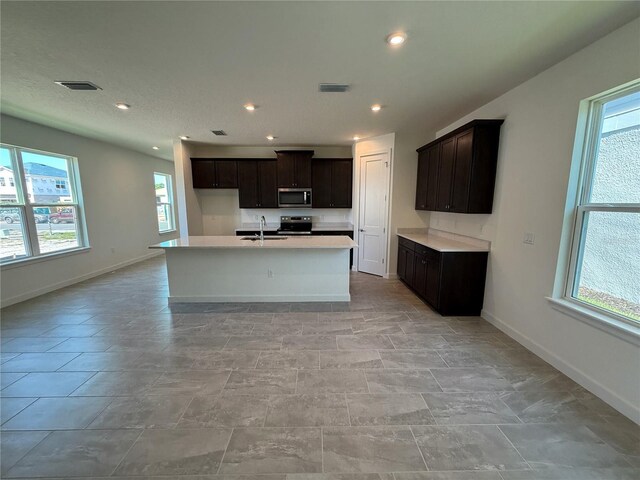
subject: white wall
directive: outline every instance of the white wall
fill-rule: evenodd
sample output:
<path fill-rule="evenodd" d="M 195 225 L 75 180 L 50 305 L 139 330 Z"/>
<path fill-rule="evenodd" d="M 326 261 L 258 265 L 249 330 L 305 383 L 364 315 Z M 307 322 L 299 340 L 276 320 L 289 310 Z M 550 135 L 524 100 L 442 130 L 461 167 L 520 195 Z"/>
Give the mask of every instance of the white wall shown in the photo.
<path fill-rule="evenodd" d="M 475 118 L 505 118 L 501 134 L 493 215 L 467 215 L 431 212 L 429 226 L 492 241 L 483 315 L 547 360 L 637 422 L 640 418 L 640 350 L 633 344 L 552 309 L 545 297 L 552 295 L 560 249 L 563 225 L 567 223 L 565 209 L 579 106 L 582 100 L 638 78 L 638 39 L 640 35 L 640 20 L 636 20 L 582 50 L 438 132 L 438 137 Z M 535 244 L 531 246 L 522 243 L 524 231 L 535 233 Z"/>
<path fill-rule="evenodd" d="M 75 135 L 5 115 L 1 116 L 1 142 L 77 157 L 84 200 L 88 233 L 91 249 L 82 253 L 39 261 L 21 266 L 4 267 L 0 269 L 1 281 L 1 305 L 6 306 L 107 271 L 154 254 L 147 247 L 152 244 L 176 237 L 177 234 L 158 235 L 153 171 L 174 174 L 173 163 L 110 144 Z"/>
<path fill-rule="evenodd" d="M 190 235 L 233 235 L 236 228 L 240 228 L 244 224 L 257 222 L 256 217 L 264 215 L 270 227 L 279 227 L 280 215 L 311 215 L 315 223 L 353 223 L 352 209 L 307 209 L 303 210 L 285 209 L 239 209 L 238 189 L 203 189 L 193 190 L 189 162 L 188 169 L 185 165 L 185 197 L 191 208 L 188 217 Z M 188 153 L 180 153 L 184 159 L 197 158 L 276 158 L 275 150 L 299 149 L 314 150 L 314 158 L 348 158 L 352 156 L 351 147 L 347 146 L 286 147 L 278 146 L 227 146 L 196 144 L 185 144 L 190 149 Z"/>

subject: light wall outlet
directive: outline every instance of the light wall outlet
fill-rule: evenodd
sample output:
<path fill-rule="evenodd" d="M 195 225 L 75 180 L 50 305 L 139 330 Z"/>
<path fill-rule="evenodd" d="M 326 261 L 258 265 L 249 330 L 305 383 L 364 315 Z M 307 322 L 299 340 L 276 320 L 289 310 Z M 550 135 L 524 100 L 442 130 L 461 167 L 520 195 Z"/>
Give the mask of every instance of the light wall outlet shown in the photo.
<path fill-rule="evenodd" d="M 267 274 L 268 278 L 273 278 L 274 276 L 274 274 L 272 270 L 270 269 L 269 268 Z"/>
<path fill-rule="evenodd" d="M 523 243 L 529 245 L 533 245 L 535 241 L 535 237 L 534 233 L 529 232 L 525 232 L 523 238 Z"/>

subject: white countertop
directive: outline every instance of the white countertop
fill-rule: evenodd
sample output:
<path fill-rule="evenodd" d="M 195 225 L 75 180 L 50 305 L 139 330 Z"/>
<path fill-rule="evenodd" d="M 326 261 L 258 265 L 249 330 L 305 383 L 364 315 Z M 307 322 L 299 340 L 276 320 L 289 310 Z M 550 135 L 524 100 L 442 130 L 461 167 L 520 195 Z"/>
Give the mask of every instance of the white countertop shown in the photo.
<path fill-rule="evenodd" d="M 289 236 L 284 239 L 274 240 L 265 239 L 263 246 L 260 241 L 242 240 L 241 236 L 191 236 L 183 238 L 163 242 L 149 247 L 153 249 L 186 249 L 190 248 L 205 249 L 350 249 L 358 246 L 357 244 L 347 236 Z"/>
<path fill-rule="evenodd" d="M 486 242 L 476 241 L 472 243 L 463 240 L 467 237 L 459 236 L 456 238 L 451 238 L 442 235 L 427 233 L 418 233 L 398 232 L 397 235 L 419 244 L 440 252 L 490 252 L 490 243 Z"/>

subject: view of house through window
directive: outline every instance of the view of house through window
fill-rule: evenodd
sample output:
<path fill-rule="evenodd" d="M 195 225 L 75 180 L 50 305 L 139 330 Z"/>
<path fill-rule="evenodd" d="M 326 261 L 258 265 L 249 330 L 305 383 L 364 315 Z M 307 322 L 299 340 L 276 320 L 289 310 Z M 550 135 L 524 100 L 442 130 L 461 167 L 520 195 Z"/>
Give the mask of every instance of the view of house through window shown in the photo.
<path fill-rule="evenodd" d="M 584 159 L 582 189 L 578 206 L 572 265 L 567 294 L 574 299 L 630 320 L 640 321 L 640 85 L 621 93 L 591 102 L 591 119 Z"/>
<path fill-rule="evenodd" d="M 175 229 L 173 210 L 173 203 L 171 175 L 154 172 L 154 177 L 157 211 L 158 227 L 160 233 L 171 231 Z"/>
<path fill-rule="evenodd" d="M 84 223 L 79 196 L 80 189 L 75 158 L 40 152 L 2 144 L 0 148 L 0 261 L 4 263 L 31 257 L 65 251 L 85 246 Z"/>

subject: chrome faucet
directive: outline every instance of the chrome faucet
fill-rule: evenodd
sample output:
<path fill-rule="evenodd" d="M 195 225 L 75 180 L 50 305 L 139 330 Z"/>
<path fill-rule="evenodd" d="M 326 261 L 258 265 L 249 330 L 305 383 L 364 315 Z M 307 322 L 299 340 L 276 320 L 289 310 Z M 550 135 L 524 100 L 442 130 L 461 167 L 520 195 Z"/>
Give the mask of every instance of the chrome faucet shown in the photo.
<path fill-rule="evenodd" d="M 266 220 L 264 216 L 261 216 L 260 221 L 260 240 L 262 244 L 264 241 L 264 228 L 266 225 Z"/>

